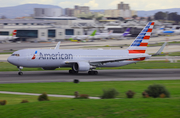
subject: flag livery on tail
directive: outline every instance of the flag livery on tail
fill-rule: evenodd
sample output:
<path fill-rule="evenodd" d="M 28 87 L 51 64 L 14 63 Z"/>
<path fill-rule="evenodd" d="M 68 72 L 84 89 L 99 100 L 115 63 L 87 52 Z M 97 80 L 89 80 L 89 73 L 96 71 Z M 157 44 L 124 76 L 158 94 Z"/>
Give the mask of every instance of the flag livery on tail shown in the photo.
<path fill-rule="evenodd" d="M 128 49 L 130 55 L 131 54 L 145 53 L 148 43 L 149 40 L 151 35 L 154 24 L 154 22 L 149 22 L 146 26 L 136 38 L 132 44 L 130 45 Z"/>

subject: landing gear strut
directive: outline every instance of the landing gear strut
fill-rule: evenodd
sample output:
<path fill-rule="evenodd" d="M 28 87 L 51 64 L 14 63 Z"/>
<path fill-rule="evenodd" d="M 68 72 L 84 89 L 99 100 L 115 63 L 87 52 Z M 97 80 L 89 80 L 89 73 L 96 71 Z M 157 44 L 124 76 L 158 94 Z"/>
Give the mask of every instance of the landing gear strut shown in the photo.
<path fill-rule="evenodd" d="M 16 67 L 19 69 L 18 75 L 23 75 L 23 72 L 21 72 L 21 69 L 23 69 L 23 67 L 19 66 Z"/>
<path fill-rule="evenodd" d="M 91 75 L 98 75 L 98 71 L 88 71 L 88 74 Z"/>

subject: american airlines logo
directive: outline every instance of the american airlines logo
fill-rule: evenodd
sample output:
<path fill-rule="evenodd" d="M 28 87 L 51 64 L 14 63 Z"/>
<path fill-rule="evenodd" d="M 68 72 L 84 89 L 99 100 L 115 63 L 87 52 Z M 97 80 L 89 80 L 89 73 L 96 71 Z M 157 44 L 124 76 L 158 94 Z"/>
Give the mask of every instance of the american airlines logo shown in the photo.
<path fill-rule="evenodd" d="M 36 57 L 37 51 L 35 51 L 35 53 L 32 58 L 33 61 Z"/>
<path fill-rule="evenodd" d="M 40 52 L 39 57 L 39 59 L 44 59 L 42 60 L 49 59 L 55 60 L 59 59 L 63 59 L 61 60 L 66 59 L 73 59 L 73 55 L 71 54 L 66 54 L 58 52 L 59 53 L 54 54 L 50 54 L 46 53 L 44 54 Z"/>

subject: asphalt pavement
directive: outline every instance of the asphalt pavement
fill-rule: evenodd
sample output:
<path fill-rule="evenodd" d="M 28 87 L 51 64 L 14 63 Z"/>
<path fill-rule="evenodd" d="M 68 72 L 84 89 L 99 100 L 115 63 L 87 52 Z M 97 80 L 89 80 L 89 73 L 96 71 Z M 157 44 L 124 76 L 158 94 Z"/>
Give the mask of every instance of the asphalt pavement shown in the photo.
<path fill-rule="evenodd" d="M 22 72 L 25 73 L 21 76 L 18 75 L 18 71 L 8 72 L 0 72 L 0 83 L 28 83 L 47 82 L 73 82 L 74 79 L 78 79 L 81 82 L 86 82 L 105 81 L 126 81 L 153 80 L 179 80 L 180 78 L 180 69 L 123 69 L 119 70 L 101 70 L 97 71 L 100 73 L 97 75 L 89 75 L 86 73 L 80 73 L 76 75 L 72 75 L 67 72 L 69 71 L 26 71 Z"/>

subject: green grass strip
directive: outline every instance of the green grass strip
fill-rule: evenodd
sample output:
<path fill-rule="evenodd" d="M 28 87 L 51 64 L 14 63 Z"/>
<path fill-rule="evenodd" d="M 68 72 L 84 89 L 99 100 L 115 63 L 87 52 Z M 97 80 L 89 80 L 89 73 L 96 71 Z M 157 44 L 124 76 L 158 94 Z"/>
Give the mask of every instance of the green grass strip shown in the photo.
<path fill-rule="evenodd" d="M 141 98 L 142 96 L 142 92 L 150 85 L 155 83 L 164 85 L 169 91 L 171 93 L 171 97 L 174 98 L 180 98 L 180 91 L 179 93 L 180 87 L 180 80 L 156 80 L 152 81 L 122 81 L 102 82 L 80 82 L 79 84 L 75 84 L 70 82 L 65 82 L 45 83 L 29 83 L 9 84 L 0 84 L 0 91 L 7 91 L 18 92 L 37 93 L 41 93 L 45 92 L 49 94 L 69 95 L 74 95 L 74 92 L 77 91 L 81 94 L 87 94 L 91 96 L 95 96 L 98 97 L 102 94 L 102 90 L 105 89 L 109 88 L 113 88 L 117 89 L 118 92 L 120 92 L 119 98 L 124 98 L 126 97 L 125 94 L 128 90 L 132 90 L 135 92 L 136 92 L 135 98 Z"/>

